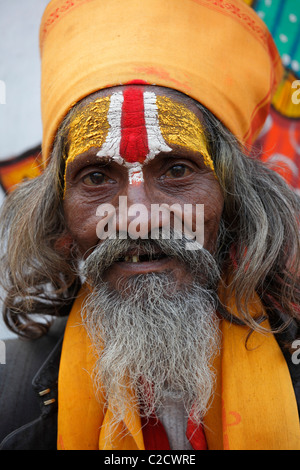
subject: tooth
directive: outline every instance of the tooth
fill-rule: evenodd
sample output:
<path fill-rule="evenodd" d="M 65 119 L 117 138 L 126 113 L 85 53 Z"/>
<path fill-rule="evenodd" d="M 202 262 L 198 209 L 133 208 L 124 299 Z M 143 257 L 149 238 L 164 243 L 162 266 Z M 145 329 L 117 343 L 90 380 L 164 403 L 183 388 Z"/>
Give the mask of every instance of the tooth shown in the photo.
<path fill-rule="evenodd" d="M 139 256 L 134 255 L 133 257 L 132 255 L 132 262 L 135 263 L 139 261 Z"/>
<path fill-rule="evenodd" d="M 125 256 L 125 262 L 129 262 L 130 261 L 130 257 L 129 256 Z"/>

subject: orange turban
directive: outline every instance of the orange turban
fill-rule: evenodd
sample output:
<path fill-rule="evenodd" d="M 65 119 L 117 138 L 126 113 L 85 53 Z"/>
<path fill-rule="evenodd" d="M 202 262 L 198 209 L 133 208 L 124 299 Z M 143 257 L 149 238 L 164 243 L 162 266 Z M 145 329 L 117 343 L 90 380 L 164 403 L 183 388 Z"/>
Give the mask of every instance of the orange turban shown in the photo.
<path fill-rule="evenodd" d="M 40 46 L 42 61 L 42 80 L 41 93 L 43 132 L 43 150 L 44 160 L 49 157 L 57 129 L 70 108 L 78 101 L 97 90 L 138 80 L 151 84 L 173 88 L 190 96 L 205 106 L 226 125 L 229 130 L 244 144 L 251 144 L 262 127 L 267 116 L 272 96 L 282 76 L 282 67 L 280 57 L 270 34 L 262 20 L 241 0 L 51 0 L 43 16 L 40 31 Z"/>

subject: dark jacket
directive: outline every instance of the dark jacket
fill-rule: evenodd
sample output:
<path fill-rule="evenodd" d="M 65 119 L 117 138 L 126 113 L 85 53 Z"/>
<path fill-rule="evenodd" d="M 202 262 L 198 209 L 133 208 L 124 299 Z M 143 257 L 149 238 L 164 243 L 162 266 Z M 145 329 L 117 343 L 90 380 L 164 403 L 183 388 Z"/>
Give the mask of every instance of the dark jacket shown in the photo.
<path fill-rule="evenodd" d="M 57 395 L 58 373 L 63 336 L 66 322 L 66 318 L 61 318 L 56 320 L 46 336 L 34 341 L 15 339 L 5 341 L 6 349 L 6 364 L 0 366 L 0 450 L 55 450 L 57 436 Z"/>
<path fill-rule="evenodd" d="M 35 341 L 13 340 L 6 341 L 6 365 L 0 365 L 0 450 L 56 450 L 57 428 L 57 391 L 58 373 L 62 343 L 66 319 L 61 318 L 56 320 L 47 335 Z M 283 350 L 289 367 L 293 383 L 300 416 L 300 365 L 293 364 L 288 353 Z M 293 333 L 289 331 L 277 338 L 279 345 Z"/>

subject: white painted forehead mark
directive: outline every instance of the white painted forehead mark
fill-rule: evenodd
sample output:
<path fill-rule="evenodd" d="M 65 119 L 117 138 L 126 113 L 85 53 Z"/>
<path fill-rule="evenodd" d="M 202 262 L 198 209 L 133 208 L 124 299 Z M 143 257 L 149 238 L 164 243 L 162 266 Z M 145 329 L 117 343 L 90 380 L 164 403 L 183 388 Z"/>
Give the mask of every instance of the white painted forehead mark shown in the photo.
<path fill-rule="evenodd" d="M 127 165 L 133 165 L 128 170 L 129 184 L 132 184 L 137 185 L 143 182 L 144 182 L 143 171 L 143 165 L 140 163 L 132 164 L 128 164 L 127 162 Z"/>
<path fill-rule="evenodd" d="M 122 109 L 123 102 L 124 100 L 122 92 L 112 93 L 110 100 L 110 104 L 107 119 L 110 127 L 105 141 L 100 150 L 97 154 L 97 156 L 102 157 L 109 157 L 115 160 L 120 164 L 123 164 L 123 159 L 120 154 L 121 129 Z"/>
<path fill-rule="evenodd" d="M 160 128 L 159 122 L 158 109 L 156 101 L 156 94 L 153 92 L 144 92 L 144 107 L 145 123 L 147 131 L 149 152 L 146 158 L 144 164 L 155 158 L 159 153 L 168 152 L 172 151 L 171 147 L 167 145 L 162 135 Z"/>
<path fill-rule="evenodd" d="M 141 87 L 135 87 L 121 92 L 116 92 L 111 95 L 110 104 L 107 118 L 110 128 L 105 141 L 97 156 L 110 157 L 119 164 L 125 166 L 128 170 L 129 184 L 139 184 L 144 181 L 143 174 L 143 166 L 162 152 L 168 152 L 172 150 L 166 143 L 161 133 L 159 124 L 158 111 L 156 100 L 156 94 L 153 92 L 144 92 Z"/>

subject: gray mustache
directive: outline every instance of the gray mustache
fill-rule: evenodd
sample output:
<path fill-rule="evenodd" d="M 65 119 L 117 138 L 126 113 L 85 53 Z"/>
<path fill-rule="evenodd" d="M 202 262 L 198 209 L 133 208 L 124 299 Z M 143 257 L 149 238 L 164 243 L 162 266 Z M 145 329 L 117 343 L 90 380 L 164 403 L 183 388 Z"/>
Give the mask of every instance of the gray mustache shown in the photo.
<path fill-rule="evenodd" d="M 100 281 L 104 271 L 108 269 L 113 263 L 124 260 L 126 256 L 131 256 L 135 254 L 144 258 L 155 259 L 159 257 L 165 256 L 173 258 L 184 264 L 186 268 L 196 276 L 205 274 L 209 279 L 209 283 L 214 284 L 220 277 L 218 264 L 214 257 L 206 250 L 202 248 L 198 250 L 187 250 L 186 245 L 187 239 L 183 236 L 179 239 L 175 237 L 173 232 L 170 239 L 163 239 L 161 233 L 157 239 L 141 239 L 133 240 L 127 238 L 123 240 L 121 235 L 114 239 L 107 239 L 100 243 L 86 259 L 82 269 L 82 275 L 96 283 Z"/>

